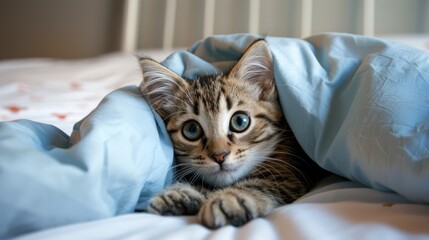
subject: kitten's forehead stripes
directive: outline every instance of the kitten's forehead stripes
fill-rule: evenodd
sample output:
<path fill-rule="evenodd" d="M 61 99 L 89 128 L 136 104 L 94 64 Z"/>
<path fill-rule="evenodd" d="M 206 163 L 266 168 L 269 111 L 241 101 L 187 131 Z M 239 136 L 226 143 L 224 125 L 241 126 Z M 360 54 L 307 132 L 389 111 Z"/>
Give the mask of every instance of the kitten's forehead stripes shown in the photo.
<path fill-rule="evenodd" d="M 232 102 L 230 97 L 229 96 L 225 96 L 225 99 L 227 104 L 227 108 L 229 111 L 232 107 Z"/>
<path fill-rule="evenodd" d="M 224 87 L 223 84 L 221 87 L 221 91 L 223 95 L 226 95 L 226 92 Z"/>
<path fill-rule="evenodd" d="M 199 106 L 198 102 L 194 102 L 193 105 L 193 111 L 195 115 L 199 115 Z"/>
<path fill-rule="evenodd" d="M 195 106 L 202 103 L 202 106 L 200 106 L 208 111 L 215 113 L 218 113 L 220 108 L 219 103 L 222 94 L 219 81 L 221 81 L 221 75 L 212 75 L 208 76 L 203 76 L 196 80 L 190 82 L 191 86 L 194 90 L 195 101 L 194 109 L 194 113 L 199 114 L 199 106 Z M 206 96 L 215 96 L 216 101 L 209 100 Z"/>

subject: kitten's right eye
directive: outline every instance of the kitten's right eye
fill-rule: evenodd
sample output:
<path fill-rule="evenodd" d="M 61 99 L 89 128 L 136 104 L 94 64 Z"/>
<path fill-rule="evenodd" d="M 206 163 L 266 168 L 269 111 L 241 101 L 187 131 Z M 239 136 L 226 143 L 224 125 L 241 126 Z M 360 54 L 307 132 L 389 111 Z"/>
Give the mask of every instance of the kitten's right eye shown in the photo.
<path fill-rule="evenodd" d="M 188 140 L 193 141 L 195 141 L 202 137 L 203 133 L 203 131 L 200 124 L 196 121 L 194 120 L 190 120 L 184 123 L 186 124 L 183 125 L 182 132 L 183 136 Z"/>

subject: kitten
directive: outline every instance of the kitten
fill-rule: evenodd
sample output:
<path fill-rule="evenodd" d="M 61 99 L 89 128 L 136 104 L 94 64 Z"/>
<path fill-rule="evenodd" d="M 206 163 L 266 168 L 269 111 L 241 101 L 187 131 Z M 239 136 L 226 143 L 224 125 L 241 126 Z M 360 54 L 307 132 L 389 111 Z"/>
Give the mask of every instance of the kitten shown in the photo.
<path fill-rule="evenodd" d="M 218 228 L 228 224 L 239 226 L 255 218 L 267 215 L 276 207 L 292 202 L 309 191 L 317 181 L 319 169 L 306 155 L 297 142 L 282 113 L 273 77 L 272 57 L 266 42 L 262 39 L 254 42 L 227 75 L 203 76 L 193 80 L 184 79 L 151 59 L 141 59 L 140 63 L 144 77 L 141 87 L 141 91 L 163 119 L 173 142 L 176 161 L 176 174 L 177 182 L 150 201 L 147 212 L 165 215 L 188 215 L 197 214 L 200 221 L 207 227 Z"/>

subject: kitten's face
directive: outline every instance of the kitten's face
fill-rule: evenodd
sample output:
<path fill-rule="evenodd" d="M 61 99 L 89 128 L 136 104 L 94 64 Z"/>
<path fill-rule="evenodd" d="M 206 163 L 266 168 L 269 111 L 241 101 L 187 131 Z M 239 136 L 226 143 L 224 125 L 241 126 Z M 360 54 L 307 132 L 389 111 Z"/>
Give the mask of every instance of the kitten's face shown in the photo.
<path fill-rule="evenodd" d="M 205 77 L 194 80 L 185 80 L 153 61 L 145 59 L 141 61 L 144 77 L 142 91 L 158 112 L 164 119 L 174 145 L 175 153 L 179 166 L 178 175 L 184 175 L 193 174 L 206 183 L 216 187 L 222 187 L 228 185 L 249 174 L 256 166 L 261 165 L 265 158 L 270 155 L 280 140 L 281 132 L 278 127 L 283 118 L 277 99 L 272 72 L 271 56 L 265 41 L 259 41 L 254 43 L 227 76 L 219 76 Z"/>

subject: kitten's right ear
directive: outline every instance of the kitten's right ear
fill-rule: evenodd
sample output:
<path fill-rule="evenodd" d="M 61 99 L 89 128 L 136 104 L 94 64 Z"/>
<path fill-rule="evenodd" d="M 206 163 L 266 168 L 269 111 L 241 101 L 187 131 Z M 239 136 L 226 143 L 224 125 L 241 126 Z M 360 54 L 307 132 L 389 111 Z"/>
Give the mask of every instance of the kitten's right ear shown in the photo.
<path fill-rule="evenodd" d="M 187 84 L 185 80 L 175 73 L 165 67 L 159 63 L 151 59 L 146 58 L 140 60 L 140 65 L 142 70 L 143 76 L 143 80 L 140 86 L 140 89 L 143 94 L 152 105 L 161 117 L 164 119 L 171 115 L 173 112 L 177 111 L 177 95 L 179 91 L 183 91 Z"/>

